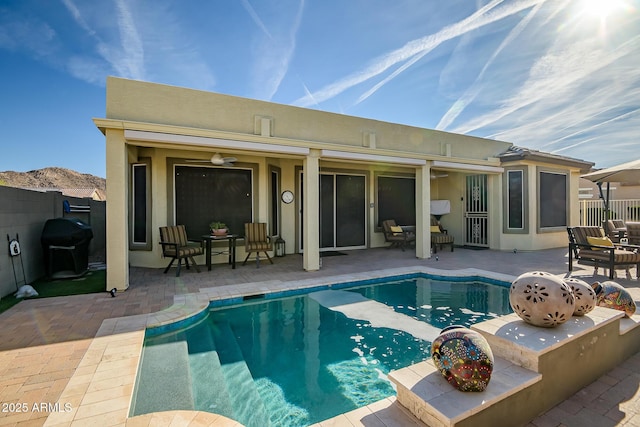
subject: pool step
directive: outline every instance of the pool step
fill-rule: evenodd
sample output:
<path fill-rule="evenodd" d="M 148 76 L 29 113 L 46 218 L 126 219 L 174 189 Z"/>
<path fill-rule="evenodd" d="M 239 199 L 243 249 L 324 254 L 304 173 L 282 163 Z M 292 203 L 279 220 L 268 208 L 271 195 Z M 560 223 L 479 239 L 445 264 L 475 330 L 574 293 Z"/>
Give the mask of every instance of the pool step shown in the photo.
<path fill-rule="evenodd" d="M 454 426 L 490 406 L 506 400 L 541 380 L 542 375 L 516 365 L 504 359 L 496 357 L 490 382 L 485 392 L 460 392 L 447 383 L 430 359 L 419 363 L 390 373 L 389 378 L 397 387 L 397 400 L 418 418 L 430 427 L 449 427 Z"/>
<path fill-rule="evenodd" d="M 269 418 L 263 401 L 260 395 L 229 323 L 222 321 L 217 321 L 213 323 L 212 332 L 221 365 L 223 375 L 226 381 L 226 386 L 230 393 L 233 410 L 236 419 L 246 427 L 265 427 L 270 425 Z"/>
<path fill-rule="evenodd" d="M 233 409 L 220 362 L 208 320 L 187 331 L 187 340 L 189 344 L 189 358 L 191 371 L 193 378 L 198 379 L 193 384 L 194 405 L 197 410 L 213 412 L 228 417 L 233 417 Z"/>
<path fill-rule="evenodd" d="M 191 385 L 191 376 L 187 345 L 179 336 L 167 341 L 167 337 L 149 341 L 144 347 L 138 380 L 136 387 L 135 400 L 132 404 L 131 415 L 136 415 L 169 410 L 194 410 L 194 403 Z"/>

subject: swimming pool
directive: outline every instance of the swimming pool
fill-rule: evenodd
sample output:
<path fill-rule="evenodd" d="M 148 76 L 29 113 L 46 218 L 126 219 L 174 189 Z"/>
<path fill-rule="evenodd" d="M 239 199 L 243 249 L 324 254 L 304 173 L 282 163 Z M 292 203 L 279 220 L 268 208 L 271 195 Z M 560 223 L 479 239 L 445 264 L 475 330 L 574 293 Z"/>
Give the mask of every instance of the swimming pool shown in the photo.
<path fill-rule="evenodd" d="M 247 426 L 302 426 L 312 424 L 396 394 L 386 376 L 387 372 L 428 359 L 431 342 L 443 327 L 453 324 L 469 325 L 510 312 L 507 283 L 498 284 L 441 280 L 418 275 L 410 278 L 393 278 L 378 283 L 352 283 L 312 289 L 308 293 L 293 295 L 260 295 L 238 304 L 236 300 L 213 304 L 206 314 L 172 330 L 166 328 L 147 331 L 131 412 L 131 416 L 171 409 L 194 409 L 222 414 Z"/>

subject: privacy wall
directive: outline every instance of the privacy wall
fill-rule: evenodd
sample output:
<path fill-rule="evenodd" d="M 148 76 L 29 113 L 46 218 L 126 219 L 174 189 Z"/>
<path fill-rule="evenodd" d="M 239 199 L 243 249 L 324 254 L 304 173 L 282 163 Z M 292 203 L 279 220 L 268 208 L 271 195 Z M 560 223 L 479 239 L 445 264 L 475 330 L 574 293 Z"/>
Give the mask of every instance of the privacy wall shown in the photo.
<path fill-rule="evenodd" d="M 87 198 L 82 199 L 65 196 L 57 191 L 43 192 L 0 186 L 0 238 L 4 243 L 0 252 L 0 297 L 16 292 L 16 284 L 31 283 L 46 275 L 40 238 L 45 222 L 49 219 L 63 217 L 74 217 L 90 224 L 94 235 L 89 248 L 89 262 L 105 262 L 105 221 L 106 203 Z M 10 257 L 9 240 L 19 239 L 21 256 Z M 64 207 L 65 201 L 72 207 L 71 212 L 65 212 Z M 75 206 L 85 207 L 76 211 Z"/>

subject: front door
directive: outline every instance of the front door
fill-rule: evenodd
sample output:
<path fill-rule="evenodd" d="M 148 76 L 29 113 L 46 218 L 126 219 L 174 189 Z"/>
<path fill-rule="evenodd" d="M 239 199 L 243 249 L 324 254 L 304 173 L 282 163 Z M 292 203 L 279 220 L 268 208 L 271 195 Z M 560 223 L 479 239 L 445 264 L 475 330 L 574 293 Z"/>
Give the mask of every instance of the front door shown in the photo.
<path fill-rule="evenodd" d="M 465 214 L 464 212 L 465 222 L 465 245 L 483 247 L 488 247 L 488 218 L 487 175 L 468 175 L 466 181 Z"/>
<path fill-rule="evenodd" d="M 320 239 L 320 250 L 351 249 L 366 248 L 366 180 L 364 175 L 331 173 L 322 173 L 320 177 L 320 194 L 319 213 Z M 300 246 L 302 249 L 302 218 L 300 218 Z M 303 176 L 301 172 L 300 181 L 300 188 L 303 188 L 302 182 Z"/>

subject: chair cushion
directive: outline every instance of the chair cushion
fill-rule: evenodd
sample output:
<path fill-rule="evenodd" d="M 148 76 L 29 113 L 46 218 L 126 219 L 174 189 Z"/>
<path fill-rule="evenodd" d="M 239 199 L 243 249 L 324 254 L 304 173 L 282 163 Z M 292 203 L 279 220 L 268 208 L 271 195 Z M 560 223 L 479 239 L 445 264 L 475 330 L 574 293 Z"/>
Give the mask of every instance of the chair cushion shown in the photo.
<path fill-rule="evenodd" d="M 433 233 L 441 233 L 441 230 L 439 226 L 437 225 L 431 225 L 430 228 L 430 232 Z"/>
<path fill-rule="evenodd" d="M 266 251 L 271 250 L 271 244 L 268 242 L 247 242 L 245 245 L 245 251 Z"/>
<path fill-rule="evenodd" d="M 395 235 L 400 235 L 404 232 L 403 231 L 402 227 L 398 226 L 390 226 L 390 231 Z"/>
<path fill-rule="evenodd" d="M 431 242 L 439 244 L 452 243 L 454 242 L 454 236 L 443 233 L 432 233 L 431 236 Z"/>
<path fill-rule="evenodd" d="M 587 242 L 591 245 L 602 246 L 613 247 L 614 245 L 612 241 L 607 237 L 600 237 L 586 236 Z M 598 250 L 598 248 L 597 248 L 593 248 L 591 249 Z"/>

